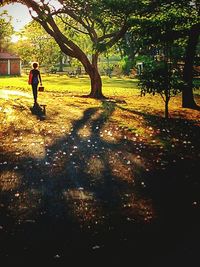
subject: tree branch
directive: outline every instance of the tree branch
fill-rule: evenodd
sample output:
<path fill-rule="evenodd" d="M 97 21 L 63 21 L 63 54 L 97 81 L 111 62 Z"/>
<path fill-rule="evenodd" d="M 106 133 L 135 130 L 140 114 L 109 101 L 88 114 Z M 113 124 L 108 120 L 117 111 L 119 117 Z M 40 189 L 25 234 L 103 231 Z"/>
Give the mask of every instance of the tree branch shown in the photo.
<path fill-rule="evenodd" d="M 115 33 L 115 34 L 111 40 L 106 43 L 106 47 L 110 48 L 111 47 L 125 34 L 129 27 L 128 24 L 125 23 L 119 31 Z"/>
<path fill-rule="evenodd" d="M 64 21 L 63 17 L 58 15 L 58 16 L 62 21 L 62 22 L 68 26 L 76 31 L 84 34 L 89 35 L 89 33 L 81 30 L 67 22 L 68 21 Z"/>

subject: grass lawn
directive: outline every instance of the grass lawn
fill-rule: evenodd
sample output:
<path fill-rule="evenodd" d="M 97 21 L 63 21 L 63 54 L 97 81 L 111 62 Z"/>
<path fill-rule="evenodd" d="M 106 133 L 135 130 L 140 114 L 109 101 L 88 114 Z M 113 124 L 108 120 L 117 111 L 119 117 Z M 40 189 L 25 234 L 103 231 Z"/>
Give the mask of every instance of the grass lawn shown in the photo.
<path fill-rule="evenodd" d="M 0 77 L 0 140 L 1 144 L 0 209 L 0 230 L 2 247 L 0 257 L 9 265 L 25 262 L 28 267 L 30 262 L 37 264 L 42 262 L 50 266 L 59 261 L 66 263 L 72 261 L 72 266 L 81 260 L 82 264 L 94 259 L 94 267 L 98 261 L 103 267 L 106 262 L 110 266 L 129 266 L 130 261 L 136 263 L 136 266 L 194 266 L 197 260 L 200 236 L 199 226 L 200 198 L 199 166 L 200 154 L 200 120 L 199 111 L 181 108 L 181 96 L 179 95 L 171 99 L 169 106 L 170 120 L 163 119 L 164 104 L 160 96 L 149 96 L 141 97 L 136 81 L 129 79 L 109 78 L 103 77 L 103 93 L 109 98 L 104 101 L 81 97 L 89 92 L 89 81 L 86 77 L 80 78 L 70 78 L 66 76 L 50 75 L 43 76 L 44 92 L 39 92 L 38 103 L 46 105 L 46 113 L 42 110 L 32 108 L 33 102 L 32 92 L 27 82 L 27 76 L 7 78 Z M 200 96 L 196 93 L 195 100 L 200 106 Z"/>
<path fill-rule="evenodd" d="M 81 78 L 71 78 L 66 75 L 50 74 L 52 75 L 42 75 L 42 81 L 46 91 L 50 91 L 63 92 L 77 94 L 85 94 L 89 93 L 90 89 L 90 80 L 86 75 Z M 102 77 L 103 86 L 107 94 L 120 94 L 122 95 L 127 92 L 128 89 L 135 89 L 137 86 L 137 80 L 133 79 L 123 78 L 114 78 Z M 16 88 L 26 90 L 30 90 L 30 85 L 28 85 L 28 75 L 24 75 L 20 77 L 0 77 L 0 88 Z"/>
<path fill-rule="evenodd" d="M 138 87 L 138 80 L 124 77 L 125 78 L 115 78 L 117 77 L 110 78 L 106 77 L 102 77 L 103 87 L 103 92 L 106 97 L 113 98 L 124 101 L 127 104 L 121 105 L 125 108 L 130 109 L 140 108 L 138 109 L 149 113 L 162 115 L 164 107 L 164 103 L 159 95 L 154 97 L 148 95 L 145 97 L 140 97 L 140 90 Z M 88 77 L 84 76 L 81 78 L 71 78 L 66 75 L 51 74 L 51 75 L 42 75 L 43 84 L 45 88 L 45 92 L 49 92 L 66 93 L 64 94 L 79 96 L 88 94 L 90 91 L 90 81 Z M 22 90 L 27 92 L 31 92 L 31 86 L 27 84 L 28 74 L 20 77 L 0 77 L 0 89 L 7 89 Z M 170 99 L 169 107 L 171 110 L 171 114 L 172 118 L 176 114 L 182 117 L 186 117 L 187 112 L 191 117 L 194 112 L 194 117 L 199 113 L 185 109 L 181 109 L 181 99 L 180 95 Z M 200 89 L 195 89 L 194 93 L 197 103 L 199 102 Z"/>

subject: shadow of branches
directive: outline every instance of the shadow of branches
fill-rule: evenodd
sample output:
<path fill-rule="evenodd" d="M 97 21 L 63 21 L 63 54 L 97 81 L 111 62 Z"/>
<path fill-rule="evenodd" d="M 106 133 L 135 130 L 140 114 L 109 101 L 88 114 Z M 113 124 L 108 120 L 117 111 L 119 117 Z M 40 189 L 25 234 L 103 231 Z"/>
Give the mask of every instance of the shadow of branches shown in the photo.
<path fill-rule="evenodd" d="M 106 257 L 111 264 L 128 264 L 134 251 L 134 261 L 143 264 L 150 263 L 157 267 L 167 255 L 168 259 L 162 266 L 168 266 L 170 261 L 179 262 L 183 250 L 187 251 L 181 261 L 191 261 L 191 252 L 196 246 L 187 243 L 188 240 L 197 242 L 199 234 L 196 230 L 198 221 L 196 205 L 199 200 L 199 182 L 197 178 L 198 159 L 189 158 L 188 147 L 180 147 L 179 153 L 188 153 L 183 159 L 177 157 L 177 152 L 171 153 L 169 147 L 173 139 L 181 139 L 189 131 L 184 126 L 185 132 L 180 133 L 179 128 L 183 121 L 169 122 L 165 123 L 156 117 L 140 113 L 145 119 L 148 125 L 157 129 L 155 138 L 162 141 L 164 149 L 144 143 L 135 139 L 126 139 L 116 126 L 107 123 L 118 105 L 108 101 L 102 101 L 102 108 L 89 108 L 85 110 L 81 119 L 73 121 L 71 131 L 63 137 L 55 140 L 53 144 L 46 147 L 45 156 L 41 158 L 24 156 L 18 157 L 6 151 L 2 152 L 5 161 L 1 164 L 1 188 L 0 201 L 2 242 L 1 257 L 9 262 L 45 261 L 45 263 L 57 263 L 72 260 L 75 264 L 81 257 L 96 261 L 104 262 Z M 160 153 L 161 165 L 155 165 L 154 169 L 146 171 L 146 161 L 157 160 L 151 157 Z M 194 125 L 186 125 L 198 136 L 200 130 Z M 185 227 L 193 227 L 192 231 L 185 231 Z"/>

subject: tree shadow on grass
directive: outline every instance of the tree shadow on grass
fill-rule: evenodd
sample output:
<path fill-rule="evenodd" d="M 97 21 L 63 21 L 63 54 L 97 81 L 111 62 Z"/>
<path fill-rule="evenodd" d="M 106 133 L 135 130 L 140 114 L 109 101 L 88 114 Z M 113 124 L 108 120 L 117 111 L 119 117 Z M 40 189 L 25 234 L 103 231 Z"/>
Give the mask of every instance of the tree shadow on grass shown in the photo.
<path fill-rule="evenodd" d="M 171 118 L 167 120 L 158 116 L 122 108 L 119 105 L 118 108 L 125 110 L 134 114 L 139 115 L 145 119 L 146 127 L 152 127 L 154 135 L 153 137 L 159 144 L 157 152 L 157 156 L 154 152 L 154 168 L 150 171 L 143 174 L 143 179 L 145 186 L 142 190 L 139 188 L 141 194 L 152 199 L 155 208 L 159 214 L 158 221 L 162 230 L 162 234 L 169 239 L 173 236 L 174 244 L 174 250 L 168 250 L 168 257 L 165 264 L 170 266 L 170 260 L 174 259 L 174 264 L 182 264 L 185 266 L 192 264 L 196 265 L 195 261 L 199 252 L 200 244 L 200 232 L 199 228 L 200 218 L 200 194 L 199 168 L 200 158 L 200 144 L 198 141 L 200 134 L 200 128 L 197 121 L 189 121 L 185 119 L 175 118 Z M 145 157 L 147 151 L 143 151 L 140 156 Z M 158 158 L 159 162 L 157 163 Z"/>
<path fill-rule="evenodd" d="M 116 103 L 103 101 L 102 108 L 90 108 L 85 111 L 82 118 L 73 122 L 71 132 L 64 137 L 57 140 L 46 149 L 46 153 L 43 158 L 23 157 L 19 158 L 5 151 L 3 155 L 5 164 L 1 165 L 2 169 L 1 184 L 2 189 L 0 194 L 1 208 L 2 245 L 1 258 L 7 260 L 8 263 L 38 262 L 42 261 L 55 264 L 72 262 L 76 264 L 80 261 L 84 262 L 88 261 L 94 264 L 107 262 L 112 266 L 125 266 L 131 261 L 141 265 L 149 263 L 155 266 L 168 266 L 170 261 L 191 260 L 191 251 L 187 251 L 180 260 L 180 253 L 190 248 L 187 244 L 181 245 L 185 234 L 184 228 L 194 226 L 195 212 L 188 205 L 187 199 L 194 196 L 193 187 L 189 197 L 184 197 L 188 189 L 188 183 L 180 166 L 173 167 L 169 166 L 164 170 L 158 170 L 150 172 L 145 172 L 145 165 L 138 157 L 137 147 L 141 145 L 141 141 L 124 139 L 123 137 L 113 137 L 115 129 L 106 127 L 106 124 L 116 107 Z M 144 144 L 144 151 L 152 152 L 155 148 Z M 183 210 L 191 220 L 183 220 Z M 141 152 L 140 157 L 147 156 Z M 190 235 L 186 240 L 194 236 Z"/>

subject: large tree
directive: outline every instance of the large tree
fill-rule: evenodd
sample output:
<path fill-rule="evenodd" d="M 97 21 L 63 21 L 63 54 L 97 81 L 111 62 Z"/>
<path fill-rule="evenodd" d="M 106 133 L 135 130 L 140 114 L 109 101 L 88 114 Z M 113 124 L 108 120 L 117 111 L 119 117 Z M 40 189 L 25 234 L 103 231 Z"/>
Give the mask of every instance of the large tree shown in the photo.
<path fill-rule="evenodd" d="M 193 68 L 198 44 L 200 41 L 200 23 L 197 23 L 191 27 L 188 37 L 186 50 L 185 57 L 185 62 L 183 74 L 183 78 L 185 82 L 185 85 L 182 92 L 182 106 L 186 108 L 196 108 L 197 106 L 194 100 L 193 91 L 193 76 L 194 70 Z"/>
<path fill-rule="evenodd" d="M 147 33 L 150 37 L 150 42 L 162 45 L 167 43 L 171 46 L 179 44 L 184 50 L 184 55 L 182 59 L 184 61 L 183 78 L 184 84 L 182 90 L 182 107 L 193 108 L 197 106 L 194 99 L 193 92 L 193 69 L 197 48 L 199 42 L 200 30 L 200 5 L 199 1 L 195 0 L 187 1 L 189 0 L 178 0 L 174 1 L 164 0 L 159 0 L 152 11 L 148 20 L 144 22 L 146 25 L 145 27 L 143 23 L 143 27 Z"/>
<path fill-rule="evenodd" d="M 141 55 L 155 55 L 156 50 L 165 51 L 164 47 L 169 46 L 172 48 L 173 56 L 173 60 L 176 60 L 180 62 L 184 62 L 184 68 L 182 78 L 184 82 L 182 89 L 182 107 L 195 108 L 196 106 L 193 93 L 193 68 L 197 51 L 198 45 L 200 41 L 200 4 L 199 0 L 158 0 L 156 1 L 151 1 L 151 5 L 149 4 L 145 14 L 139 17 L 133 15 L 132 22 L 132 27 L 130 30 L 135 41 L 130 43 L 131 47 L 126 40 L 125 45 L 121 45 L 121 49 L 131 58 L 133 54 L 134 48 L 138 48 L 137 51 Z M 178 55 L 176 52 L 179 50 Z M 130 50 L 126 49 L 130 47 Z"/>
<path fill-rule="evenodd" d="M 164 39 L 171 40 L 171 41 L 176 40 L 183 40 L 185 50 L 184 61 L 183 78 L 184 84 L 182 90 L 182 107 L 189 108 L 196 108 L 197 106 L 194 99 L 193 90 L 193 80 L 195 56 L 197 55 L 197 49 L 199 41 L 200 33 L 200 4 L 199 0 L 190 0 L 192 1 L 184 0 L 168 1 L 164 0 L 166 3 L 167 11 L 166 9 L 166 13 L 170 14 L 168 16 L 173 26 L 169 28 L 166 34 L 163 34 Z M 167 2 L 172 2 L 170 4 Z"/>
<path fill-rule="evenodd" d="M 144 1 L 119 0 L 115 1 L 111 0 L 107 1 L 103 0 L 58 0 L 50 1 L 40 0 L 36 1 L 30 0 L 12 0 L 7 2 L 19 2 L 27 6 L 33 19 L 40 23 L 47 33 L 51 35 L 55 40 L 64 54 L 77 59 L 82 63 L 91 80 L 91 91 L 89 96 L 96 98 L 102 98 L 102 83 L 98 68 L 98 58 L 100 53 L 104 52 L 113 46 L 125 33 L 129 27 L 129 17 L 132 12 L 137 9 L 139 3 Z M 89 55 L 83 50 L 80 43 L 76 42 L 78 38 L 74 39 L 77 34 L 82 35 L 86 35 L 89 37 L 92 44 L 92 53 Z M 81 38 L 78 39 L 82 42 Z"/>

